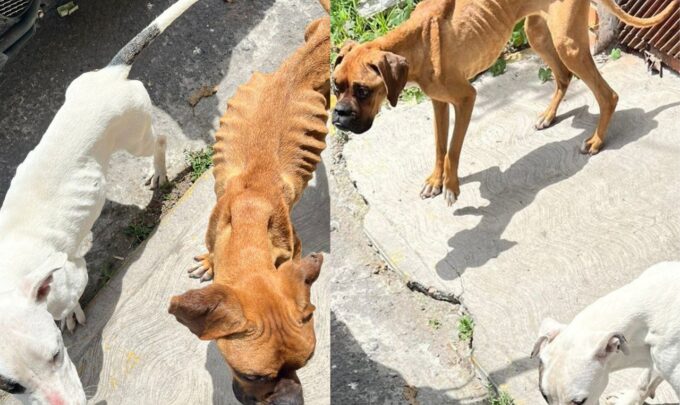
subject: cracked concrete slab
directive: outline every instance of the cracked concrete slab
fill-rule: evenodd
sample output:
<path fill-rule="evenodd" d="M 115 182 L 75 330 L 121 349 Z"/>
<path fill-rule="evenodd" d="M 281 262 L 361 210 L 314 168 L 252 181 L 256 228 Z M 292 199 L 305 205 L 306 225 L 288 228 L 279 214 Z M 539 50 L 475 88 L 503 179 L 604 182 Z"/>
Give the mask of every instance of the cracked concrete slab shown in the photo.
<path fill-rule="evenodd" d="M 595 130 L 599 113 L 594 98 L 581 81 L 573 80 L 555 126 L 537 133 L 533 128 L 534 119 L 547 106 L 554 84 L 541 84 L 536 75 L 540 64 L 536 57 L 508 65 L 508 72 L 499 77 L 483 76 L 475 84 L 479 95 L 463 149 L 460 166 L 461 197 L 450 209 L 440 197 L 422 201 L 418 194 L 434 162 L 433 116 L 430 102 L 384 110 L 365 135 L 353 135 L 344 151 L 352 179 L 370 207 L 365 220 L 365 231 L 390 264 L 405 277 L 459 295 L 476 321 L 473 358 L 494 383 L 505 386 L 519 404 L 537 404 L 542 400 L 536 387 L 536 362 L 528 359 L 541 319 L 547 315 L 566 322 L 595 299 L 635 278 L 651 264 L 680 257 L 680 207 L 677 203 L 680 169 L 678 135 L 680 128 L 680 78 L 670 74 L 662 78 L 646 75 L 643 62 L 631 54 L 600 66 L 604 77 L 621 97 L 604 150 L 593 158 L 578 154 L 578 145 Z M 636 372 L 618 373 L 610 388 L 632 383 Z M 677 401 L 666 387 L 655 401 Z"/>
<path fill-rule="evenodd" d="M 362 221 L 367 208 L 351 182 L 342 154 L 342 143 L 332 136 L 333 160 L 330 185 L 331 195 L 331 240 L 333 253 L 329 265 L 332 270 L 331 291 L 331 334 L 333 342 L 331 356 L 331 387 L 333 404 L 385 404 L 398 405 L 461 404 L 486 404 L 487 391 L 469 361 L 469 350 L 467 341 L 452 340 L 457 334 L 457 324 L 460 318 L 460 306 L 434 300 L 423 294 L 409 290 L 396 273 L 388 269 L 362 232 Z"/>

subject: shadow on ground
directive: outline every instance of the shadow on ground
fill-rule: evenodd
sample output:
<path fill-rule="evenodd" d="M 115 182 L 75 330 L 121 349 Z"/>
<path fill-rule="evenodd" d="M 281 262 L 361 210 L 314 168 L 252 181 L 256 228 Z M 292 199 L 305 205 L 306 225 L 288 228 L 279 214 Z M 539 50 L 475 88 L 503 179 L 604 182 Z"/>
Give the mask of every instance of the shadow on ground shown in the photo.
<path fill-rule="evenodd" d="M 572 125 L 583 130 L 580 134 L 569 139 L 546 144 L 536 149 L 515 162 L 507 170 L 502 171 L 496 166 L 461 178 L 461 184 L 480 181 L 480 192 L 482 197 L 488 200 L 489 204 L 483 207 L 463 207 L 456 210 L 453 215 L 468 215 L 481 216 L 480 223 L 473 228 L 462 230 L 449 239 L 448 245 L 453 249 L 436 264 L 437 275 L 445 280 L 453 280 L 462 275 L 467 269 L 480 267 L 503 252 L 512 248 L 517 242 L 502 239 L 501 236 L 514 216 L 533 202 L 540 191 L 575 175 L 584 168 L 591 157 L 582 155 L 577 151 L 583 141 L 592 135 L 599 116 L 588 113 L 587 107 L 580 107 L 559 116 L 558 123 L 573 115 Z M 610 134 L 601 154 L 610 153 L 638 140 L 647 135 L 658 126 L 654 117 L 661 112 L 680 104 L 672 103 L 647 112 L 639 108 L 633 108 L 615 112 L 611 127 L 619 128 L 620 132 Z M 638 122 L 638 127 L 616 126 L 618 120 L 622 122 Z M 553 162 L 552 170 L 537 170 L 545 166 L 537 163 L 546 161 Z"/>
<path fill-rule="evenodd" d="M 331 377 L 331 388 L 333 403 L 344 404 L 395 404 L 414 405 L 439 404 L 485 404 L 485 400 L 477 398 L 465 398 L 455 401 L 446 394 L 448 390 L 457 390 L 471 381 L 457 381 L 458 386 L 451 387 L 446 390 L 441 390 L 428 387 L 415 387 L 411 385 L 395 370 L 385 366 L 374 360 L 364 351 L 344 322 L 338 320 L 333 311 L 331 311 L 331 325 L 333 332 L 333 349 L 331 353 L 332 372 Z"/>

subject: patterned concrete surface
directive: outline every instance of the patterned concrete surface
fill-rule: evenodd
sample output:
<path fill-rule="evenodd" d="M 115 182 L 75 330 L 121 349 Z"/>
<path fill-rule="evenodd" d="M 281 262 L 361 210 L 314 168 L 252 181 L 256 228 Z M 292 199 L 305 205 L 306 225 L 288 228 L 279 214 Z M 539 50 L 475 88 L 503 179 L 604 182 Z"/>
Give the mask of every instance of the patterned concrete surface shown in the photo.
<path fill-rule="evenodd" d="M 370 207 L 364 229 L 391 265 L 408 278 L 459 295 L 476 320 L 474 343 L 476 362 L 494 383 L 505 386 L 520 404 L 536 404 L 542 401 L 536 387 L 537 363 L 529 358 L 541 319 L 547 315 L 566 322 L 596 298 L 636 277 L 651 264 L 680 257 L 680 207 L 677 202 L 680 182 L 680 78 L 670 73 L 663 78 L 646 75 L 642 60 L 626 54 L 620 60 L 606 62 L 600 71 L 621 98 L 610 128 L 606 147 L 600 154 L 590 158 L 577 153 L 578 145 L 595 130 L 599 113 L 593 96 L 579 79 L 573 82 L 561 107 L 556 125 L 538 133 L 532 128 L 535 118 L 546 106 L 553 89 L 553 83 L 541 84 L 537 77 L 539 62 L 533 55 L 508 66 L 508 72 L 498 77 L 484 76 L 475 83 L 479 96 L 463 150 L 460 168 L 461 196 L 453 207 L 448 208 L 441 197 L 422 201 L 417 194 L 434 161 L 431 103 L 384 109 L 368 133 L 354 136 L 344 148 L 350 175 Z M 634 372 L 616 377 L 610 387 L 632 383 Z M 656 401 L 676 401 L 665 390 Z"/>

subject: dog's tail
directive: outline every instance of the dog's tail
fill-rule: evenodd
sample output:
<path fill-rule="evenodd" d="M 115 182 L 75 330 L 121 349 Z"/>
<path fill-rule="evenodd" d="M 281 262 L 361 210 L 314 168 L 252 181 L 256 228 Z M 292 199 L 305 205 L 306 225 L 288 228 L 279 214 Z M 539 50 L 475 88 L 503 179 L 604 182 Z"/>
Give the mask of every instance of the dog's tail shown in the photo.
<path fill-rule="evenodd" d="M 330 0 L 319 0 L 319 2 L 323 8 L 324 8 L 326 12 L 330 14 Z"/>
<path fill-rule="evenodd" d="M 676 0 L 669 3 L 662 11 L 655 15 L 648 18 L 641 18 L 633 16 L 624 11 L 614 0 L 598 0 L 606 7 L 618 18 L 626 24 L 639 28 L 646 28 L 658 24 L 670 16 L 674 11 L 679 2 Z"/>
<path fill-rule="evenodd" d="M 131 66 L 138 54 L 166 29 L 170 25 L 190 7 L 199 0 L 179 0 L 171 6 L 155 19 L 142 31 L 138 34 L 121 49 L 114 57 L 111 61 L 108 66 Z"/>

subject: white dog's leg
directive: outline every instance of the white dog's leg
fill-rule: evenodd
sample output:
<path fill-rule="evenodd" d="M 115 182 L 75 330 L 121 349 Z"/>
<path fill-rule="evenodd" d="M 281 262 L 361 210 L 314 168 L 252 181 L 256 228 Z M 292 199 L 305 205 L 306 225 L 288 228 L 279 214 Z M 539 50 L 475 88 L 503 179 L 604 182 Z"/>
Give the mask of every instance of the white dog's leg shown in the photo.
<path fill-rule="evenodd" d="M 654 398 L 656 389 L 663 380 L 663 378 L 655 371 L 651 368 L 645 370 L 639 379 L 637 387 L 638 388 L 629 390 L 618 392 L 607 397 L 606 402 L 607 405 L 640 405 L 644 404 L 647 398 Z"/>
<path fill-rule="evenodd" d="M 48 298 L 48 309 L 55 319 L 61 320 L 61 327 L 65 327 L 72 332 L 78 323 L 83 324 L 85 321 L 85 315 L 79 303 L 79 299 L 84 291 L 87 284 L 88 276 L 86 263 L 83 257 L 69 260 L 64 267 L 53 275 L 54 279 L 52 286 L 52 292 Z"/>
<path fill-rule="evenodd" d="M 153 174 L 147 179 L 146 183 L 151 189 L 155 189 L 168 182 L 166 167 L 166 152 L 167 140 L 164 135 L 159 135 L 155 137 L 153 156 Z"/>

